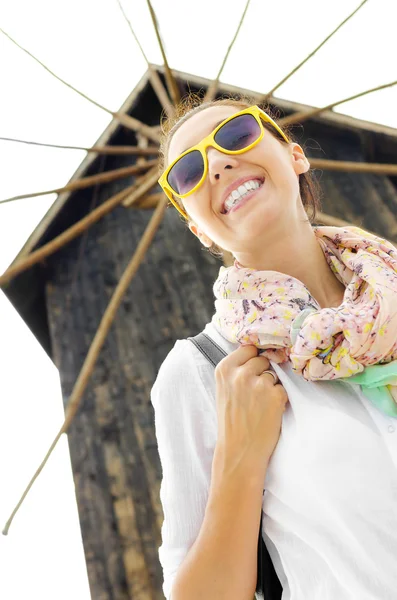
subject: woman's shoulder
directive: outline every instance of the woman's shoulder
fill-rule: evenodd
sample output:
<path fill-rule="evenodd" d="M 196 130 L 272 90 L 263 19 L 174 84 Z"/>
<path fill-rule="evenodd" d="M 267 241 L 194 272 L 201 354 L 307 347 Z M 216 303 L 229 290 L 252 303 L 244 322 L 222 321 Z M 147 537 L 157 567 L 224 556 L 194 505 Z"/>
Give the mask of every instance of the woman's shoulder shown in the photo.
<path fill-rule="evenodd" d="M 183 339 L 177 339 L 174 344 L 174 345 L 165 357 L 159 369 L 156 380 L 160 379 L 164 381 L 170 378 L 173 379 L 182 377 L 186 375 L 191 375 L 193 371 L 197 370 L 199 367 L 206 366 L 208 362 L 204 355 L 199 350 L 187 337 Z"/>
<path fill-rule="evenodd" d="M 191 374 L 191 372 L 202 368 L 213 369 L 213 367 L 206 356 L 200 351 L 192 341 L 187 338 L 175 340 L 174 345 L 168 353 L 162 363 L 158 372 L 158 377 L 165 378 L 169 377 L 173 378 L 176 376 L 180 377 L 186 374 Z M 218 346 L 227 354 L 234 350 L 238 345 L 229 342 L 219 334 L 211 322 L 209 322 L 200 333 L 204 333 L 213 339 Z M 193 337 L 197 334 L 192 333 L 189 337 Z"/>
<path fill-rule="evenodd" d="M 173 346 L 162 362 L 151 390 L 151 401 L 155 409 L 160 404 L 169 408 L 175 404 L 179 407 L 182 397 L 184 406 L 191 404 L 203 404 L 203 399 L 213 396 L 212 386 L 215 385 L 214 368 L 208 360 L 188 338 L 176 340 Z"/>
<path fill-rule="evenodd" d="M 154 407 L 158 404 L 161 397 L 161 404 L 171 406 L 175 401 L 178 405 L 178 398 L 184 397 L 184 402 L 189 403 L 189 399 L 195 406 L 199 402 L 201 406 L 205 406 L 209 400 L 213 406 L 215 391 L 215 384 L 214 367 L 205 355 L 187 338 L 177 339 L 161 364 L 151 391 L 151 400 Z M 227 341 L 218 333 L 212 323 L 208 323 L 200 333 L 206 333 L 219 346 L 224 350 L 225 354 L 229 354 L 237 345 Z M 196 335 L 193 331 L 191 337 Z"/>

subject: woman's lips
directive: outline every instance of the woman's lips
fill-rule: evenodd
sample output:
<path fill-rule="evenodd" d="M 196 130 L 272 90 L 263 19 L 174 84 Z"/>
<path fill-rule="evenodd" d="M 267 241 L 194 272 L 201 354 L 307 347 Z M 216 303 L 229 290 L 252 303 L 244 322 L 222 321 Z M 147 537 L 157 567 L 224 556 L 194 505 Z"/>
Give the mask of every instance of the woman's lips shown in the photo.
<path fill-rule="evenodd" d="M 227 216 L 234 212 L 243 206 L 258 192 L 262 189 L 264 184 L 262 182 L 262 185 L 254 190 L 251 190 L 253 191 L 247 193 L 244 197 L 235 204 L 232 207 L 227 213 L 225 213 Z"/>

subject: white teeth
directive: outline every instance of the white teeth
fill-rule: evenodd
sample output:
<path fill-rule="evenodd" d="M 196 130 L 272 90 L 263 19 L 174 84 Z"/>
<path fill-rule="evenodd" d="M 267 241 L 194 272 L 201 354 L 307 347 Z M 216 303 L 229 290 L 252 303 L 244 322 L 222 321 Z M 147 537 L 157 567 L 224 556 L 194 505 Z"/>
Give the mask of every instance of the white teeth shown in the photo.
<path fill-rule="evenodd" d="M 263 184 L 257 180 L 250 180 L 241 185 L 229 195 L 224 205 L 227 213 L 233 205 L 248 193 L 253 190 L 258 188 Z"/>

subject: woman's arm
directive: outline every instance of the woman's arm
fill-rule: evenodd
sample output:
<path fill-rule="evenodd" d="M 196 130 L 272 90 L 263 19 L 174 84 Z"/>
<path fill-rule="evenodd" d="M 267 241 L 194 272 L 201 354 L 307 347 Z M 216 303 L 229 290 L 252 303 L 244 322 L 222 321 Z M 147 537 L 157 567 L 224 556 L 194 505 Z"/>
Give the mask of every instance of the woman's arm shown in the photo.
<path fill-rule="evenodd" d="M 263 467 L 256 464 L 254 460 L 242 466 L 241 472 L 227 475 L 223 475 L 217 466 L 218 449 L 214 455 L 212 482 L 204 518 L 198 537 L 179 569 L 172 588 L 171 600 L 253 600 L 257 578 L 257 551 L 264 479 L 266 474 Z"/>
<path fill-rule="evenodd" d="M 257 458 L 248 453 L 237 469 L 223 469 L 231 463 L 217 435 L 217 418 L 212 385 L 212 367 L 190 342 L 183 340 L 177 342 L 161 366 L 151 394 L 151 398 L 155 413 L 156 435 L 163 476 L 160 491 L 164 520 L 162 528 L 162 544 L 158 551 L 164 577 L 163 591 L 167 600 L 205 599 L 252 600 L 256 585 L 257 550 L 263 488 L 266 472 L 264 460 L 259 466 Z"/>

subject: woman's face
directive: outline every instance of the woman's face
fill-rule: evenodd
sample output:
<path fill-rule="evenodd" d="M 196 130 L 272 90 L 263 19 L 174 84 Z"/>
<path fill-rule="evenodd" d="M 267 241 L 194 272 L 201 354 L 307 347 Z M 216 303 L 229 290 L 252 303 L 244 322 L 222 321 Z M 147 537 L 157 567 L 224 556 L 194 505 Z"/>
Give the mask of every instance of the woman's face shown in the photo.
<path fill-rule="evenodd" d="M 302 206 L 299 194 L 299 174 L 307 171 L 310 166 L 299 144 L 282 144 L 265 129 L 263 140 L 252 149 L 239 155 L 228 155 L 211 147 L 207 148 L 208 166 L 208 174 L 200 188 L 193 194 L 183 200 L 184 207 L 193 222 L 189 224 L 190 230 L 200 239 L 205 246 L 211 246 L 212 241 L 222 248 L 231 252 L 245 254 L 256 251 L 258 244 L 269 244 L 273 236 L 285 234 L 302 215 Z M 204 138 L 223 120 L 242 110 L 234 106 L 223 105 L 209 107 L 195 114 L 179 127 L 171 139 L 167 159 L 168 165 L 184 151 Z M 247 181 L 259 182 L 260 186 L 253 190 L 246 197 L 247 201 L 224 215 L 224 203 L 231 193 Z"/>

